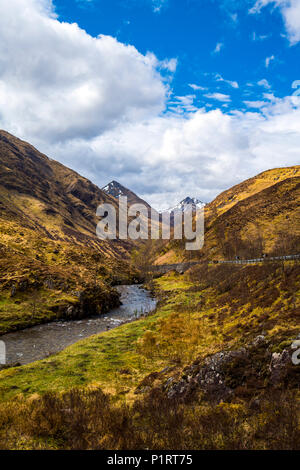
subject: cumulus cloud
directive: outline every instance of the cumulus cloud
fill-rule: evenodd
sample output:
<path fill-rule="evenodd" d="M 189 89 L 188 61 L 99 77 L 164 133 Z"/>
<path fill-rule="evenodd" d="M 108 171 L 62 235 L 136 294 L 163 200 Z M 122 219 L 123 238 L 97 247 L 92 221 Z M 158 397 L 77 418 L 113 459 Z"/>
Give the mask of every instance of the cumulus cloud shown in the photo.
<path fill-rule="evenodd" d="M 182 96 L 177 96 L 175 97 L 175 101 L 169 101 L 171 102 L 168 104 L 174 105 L 169 107 L 174 111 L 182 114 L 184 112 L 190 112 L 197 111 L 197 107 L 194 106 L 194 100 L 196 97 L 196 95 L 186 95 Z"/>
<path fill-rule="evenodd" d="M 257 109 L 263 108 L 266 104 L 266 102 L 264 101 L 244 101 L 244 105 L 245 103 L 247 107 L 252 108 L 259 108 Z"/>
<path fill-rule="evenodd" d="M 226 94 L 215 92 L 213 93 L 209 93 L 204 95 L 206 98 L 211 99 L 212 99 L 223 102 L 230 102 L 231 100 L 230 96 Z"/>
<path fill-rule="evenodd" d="M 263 87 L 267 89 L 270 89 L 271 87 L 271 86 L 267 80 L 268 79 L 262 79 L 256 83 L 258 84 L 258 85 Z"/>
<path fill-rule="evenodd" d="M 277 100 L 274 94 L 272 93 L 263 93 L 263 97 L 268 100 L 271 101 L 275 101 Z"/>
<path fill-rule="evenodd" d="M 195 84 L 189 84 L 189 87 L 193 89 L 195 91 L 200 91 L 198 90 L 203 91 L 207 89 L 208 88 Z"/>
<path fill-rule="evenodd" d="M 42 136 L 53 141 L 74 138 L 91 138 L 123 121 L 140 119 L 156 114 L 164 109 L 167 88 L 158 70 L 162 68 L 172 71 L 176 69 L 176 60 L 159 61 L 153 54 L 143 55 L 138 52 L 135 47 L 122 44 L 112 37 L 102 35 L 94 39 L 75 24 L 62 23 L 56 19 L 51 3 L 46 0 L 0 0 L 0 106 L 2 117 L 1 122 L 4 127 L 14 128 L 17 133 L 24 135 Z"/>
<path fill-rule="evenodd" d="M 169 207 L 188 195 L 208 201 L 227 187 L 268 168 L 296 164 L 299 160 L 300 136 L 300 97 L 280 99 L 265 95 L 266 104 L 262 109 L 248 108 L 247 112 L 235 111 L 227 114 L 219 109 L 207 110 L 196 106 L 195 94 L 173 97 L 163 75 L 172 74 L 176 67 L 176 59 L 159 59 L 152 54 L 142 55 L 132 46 L 127 46 L 108 36 L 91 37 L 78 26 L 60 22 L 49 0 L 0 0 L 0 126 L 37 146 L 40 150 L 89 178 L 101 187 L 114 178 L 132 189 L 158 208 Z M 212 92 L 205 97 L 223 106 L 230 102 L 230 96 Z"/>
<path fill-rule="evenodd" d="M 270 4 L 280 9 L 291 44 L 294 44 L 300 41 L 300 0 L 257 0 L 253 7 L 248 11 L 252 14 L 260 13 L 263 8 Z"/>
<path fill-rule="evenodd" d="M 187 196 L 199 196 L 202 200 L 208 201 L 223 190 L 266 169 L 299 164 L 300 128 L 300 98 L 288 97 L 284 99 L 277 99 L 272 103 L 265 102 L 263 112 L 245 112 L 237 111 L 231 114 L 225 114 L 218 109 L 207 112 L 201 108 L 187 117 L 171 114 L 156 117 L 150 120 L 122 126 L 117 131 L 111 130 L 87 143 L 83 141 L 73 142 L 71 146 L 52 148 L 55 154 L 70 159 L 70 165 L 75 159 L 78 169 L 94 180 L 97 174 L 103 185 L 109 180 L 113 178 L 132 188 L 157 208 L 166 208 Z M 84 165 L 80 159 L 83 152 L 85 156 Z M 108 168 L 103 176 L 103 167 Z"/>
<path fill-rule="evenodd" d="M 239 85 L 237 81 L 232 81 L 224 79 L 220 74 L 216 74 L 215 77 L 216 81 L 223 82 L 227 84 L 236 89 L 240 88 L 239 87 Z"/>

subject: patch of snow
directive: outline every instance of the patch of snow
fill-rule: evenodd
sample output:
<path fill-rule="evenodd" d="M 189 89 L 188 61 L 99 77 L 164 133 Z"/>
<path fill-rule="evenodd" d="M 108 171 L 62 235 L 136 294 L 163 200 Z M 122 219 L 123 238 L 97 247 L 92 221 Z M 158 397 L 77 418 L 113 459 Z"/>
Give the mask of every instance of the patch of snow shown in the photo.
<path fill-rule="evenodd" d="M 177 205 L 166 210 L 159 212 L 161 213 L 166 212 L 170 213 L 178 211 L 184 212 L 188 210 L 194 210 L 199 209 L 205 206 L 207 204 L 196 198 L 193 198 L 187 197 L 183 200 Z"/>

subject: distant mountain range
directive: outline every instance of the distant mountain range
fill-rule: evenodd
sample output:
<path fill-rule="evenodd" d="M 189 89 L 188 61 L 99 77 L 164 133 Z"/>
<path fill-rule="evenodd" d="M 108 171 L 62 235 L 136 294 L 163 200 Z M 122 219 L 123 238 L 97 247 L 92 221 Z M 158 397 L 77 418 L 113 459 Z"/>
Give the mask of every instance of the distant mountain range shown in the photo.
<path fill-rule="evenodd" d="M 132 191 L 119 183 L 119 182 L 113 180 L 108 184 L 104 187 L 103 186 L 102 191 L 106 193 L 108 195 L 118 199 L 121 196 L 126 196 L 128 200 L 128 204 L 130 205 L 137 204 L 143 204 L 149 209 L 151 209 L 151 206 Z"/>
<path fill-rule="evenodd" d="M 118 298 L 111 287 L 112 283 L 129 283 L 136 279 L 136 273 L 132 267 L 131 254 L 137 243 L 131 240 L 99 240 L 96 235 L 96 227 L 99 221 L 96 211 L 99 204 L 110 203 L 118 210 L 118 198 L 122 195 L 127 196 L 128 204 L 141 203 L 150 209 L 150 205 L 129 189 L 114 181 L 105 186 L 102 190 L 86 178 L 43 154 L 29 144 L 0 129 L 0 334 L 47 320 L 70 317 L 75 318 L 97 312 L 103 312 L 116 304 Z M 203 249 L 196 255 L 203 260 L 231 259 L 236 256 L 248 258 L 259 256 L 263 253 L 270 255 L 299 253 L 300 227 L 300 165 L 266 171 L 225 191 L 205 207 L 205 243 Z M 159 243 L 152 259 L 158 264 L 171 263 L 190 259 L 190 253 L 185 251 L 181 240 L 170 240 Z M 195 198 L 187 197 L 176 206 L 169 209 L 171 222 L 175 212 L 203 206 L 203 202 Z"/>
<path fill-rule="evenodd" d="M 188 196 L 175 206 L 168 209 L 162 212 L 167 212 L 171 213 L 176 211 L 180 211 L 184 212 L 191 209 L 195 211 L 199 208 L 203 207 L 207 204 L 203 202 L 196 198 L 192 198 Z"/>
<path fill-rule="evenodd" d="M 27 143 L 0 129 L 0 219 L 10 220 L 19 225 L 20 229 L 25 227 L 51 240 L 58 240 L 78 245 L 90 246 L 107 254 L 107 247 L 97 239 L 95 228 L 99 220 L 96 215 L 97 206 L 102 203 L 110 203 L 117 207 L 117 201 L 106 193 L 100 190 L 97 186 L 87 179 L 56 161 L 49 158 Z M 122 249 L 120 243 L 118 247 Z"/>
<path fill-rule="evenodd" d="M 260 257 L 264 253 L 270 256 L 275 256 L 299 253 L 300 247 L 300 165 L 296 166 L 271 169 L 242 182 L 227 190 L 226 190 L 205 206 L 205 245 L 199 254 L 200 259 L 233 259 L 237 256 L 244 259 Z M 165 264 L 185 261 L 189 257 L 189 253 L 182 248 L 177 241 L 166 241 L 156 260 L 156 264 Z"/>
<path fill-rule="evenodd" d="M 130 205 L 138 203 L 144 204 L 148 209 L 152 209 L 149 203 L 142 199 L 132 191 L 122 185 L 116 181 L 112 181 L 101 189 L 104 193 L 115 198 L 119 198 L 121 196 L 126 196 L 128 199 L 128 204 Z M 192 209 L 194 211 L 198 208 L 204 207 L 205 203 L 196 198 L 192 198 L 188 196 L 180 202 L 177 205 L 166 210 L 160 211 L 158 212 L 161 214 L 166 212 L 171 214 L 171 220 L 172 218 L 172 214 L 176 211 L 184 211 Z"/>
<path fill-rule="evenodd" d="M 110 203 L 117 208 L 118 201 L 101 190 L 94 184 L 74 171 L 49 158 L 27 143 L 0 129 L 0 334 L 47 321 L 62 318 L 74 319 L 98 313 L 103 313 L 119 304 L 119 297 L 111 286 L 115 282 L 126 283 L 131 276 L 130 253 L 132 242 L 125 240 L 115 240 L 107 241 L 99 240 L 96 235 L 96 226 L 99 221 L 95 211 L 100 203 Z"/>

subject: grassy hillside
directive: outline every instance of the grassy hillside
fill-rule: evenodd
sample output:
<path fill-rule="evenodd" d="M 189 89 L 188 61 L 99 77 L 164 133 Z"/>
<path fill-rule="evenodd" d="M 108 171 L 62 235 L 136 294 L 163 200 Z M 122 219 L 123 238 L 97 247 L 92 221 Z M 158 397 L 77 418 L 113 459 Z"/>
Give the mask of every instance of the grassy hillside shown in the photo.
<path fill-rule="evenodd" d="M 7 219 L 16 219 L 24 226 L 38 231 L 51 239 L 58 240 L 96 247 L 105 254 L 109 244 L 104 244 L 97 239 L 95 230 L 98 220 L 96 216 L 97 206 L 102 203 L 110 203 L 116 207 L 118 202 L 111 196 L 106 194 L 95 185 L 72 170 L 38 152 L 34 147 L 1 130 L 0 133 L 0 176 L 1 216 Z M 110 251 L 114 252 L 114 247 L 110 247 Z"/>
<path fill-rule="evenodd" d="M 216 199 L 206 206 L 205 213 L 205 241 L 203 249 L 199 252 L 188 253 L 184 249 L 184 241 L 173 241 L 166 243 L 162 250 L 156 255 L 156 264 L 164 264 L 181 261 L 191 257 L 203 259 L 232 259 L 236 256 L 243 258 L 259 257 L 263 253 L 274 255 L 294 254 L 300 252 L 300 215 L 299 211 L 300 197 L 300 166 L 276 169 L 267 171 L 238 185 L 220 194 Z"/>
<path fill-rule="evenodd" d="M 2 397 L 15 395 L 22 391 L 31 394 L 37 391 L 62 390 L 76 385 L 96 383 L 106 391 L 125 392 L 131 396 L 137 383 L 145 373 L 176 364 L 181 366 L 196 358 L 199 354 L 203 357 L 223 349 L 235 349 L 250 343 L 259 334 L 265 333 L 274 351 L 292 341 L 299 332 L 300 304 L 300 278 L 299 265 L 295 262 L 286 262 L 282 264 L 246 266 L 218 266 L 208 265 L 195 268 L 183 276 L 171 273 L 155 281 L 154 287 L 162 299 L 159 307 L 154 314 L 72 345 L 64 351 L 48 359 L 16 369 L 10 369 L 3 373 L 0 388 Z M 121 369 L 130 370 L 129 374 L 120 374 Z"/>
<path fill-rule="evenodd" d="M 118 303 L 118 297 L 110 285 L 133 276 L 127 260 L 130 245 L 125 242 L 107 242 L 98 240 L 95 233 L 97 222 L 96 209 L 99 204 L 108 202 L 116 206 L 117 201 L 86 179 L 69 169 L 42 154 L 30 145 L 1 130 L 0 135 L 0 328 L 0 334 L 13 330 L 60 317 L 74 318 L 107 310 Z"/>
<path fill-rule="evenodd" d="M 268 171 L 224 193 L 207 207 L 205 248 L 197 256 L 203 261 L 183 275 L 171 273 L 148 283 L 160 300 L 155 313 L 81 341 L 46 359 L 20 367 L 8 367 L 0 371 L 0 447 L 23 449 L 146 449 L 300 449 L 300 368 L 292 362 L 293 343 L 300 338 L 300 278 L 299 261 L 265 262 L 252 265 L 210 264 L 209 259 L 258 256 L 263 252 L 281 254 L 298 251 L 299 231 L 299 167 Z M 0 333 L 60 316 L 73 318 L 109 309 L 118 299 L 111 285 L 137 275 L 122 258 L 126 258 L 129 247 L 118 243 L 103 243 L 94 238 L 86 193 L 99 191 L 70 170 L 64 169 L 29 148 L 13 148 L 24 145 L 12 139 L 12 159 L 24 157 L 22 166 L 15 164 L 13 173 L 21 175 L 28 158 L 33 166 L 28 177 L 35 172 L 35 162 L 44 163 L 50 190 L 24 183 L 27 192 L 22 191 L 21 177 L 9 176 L 0 187 L 14 198 L 2 197 L 0 246 L 1 254 Z M 155 243 L 148 241 L 132 258 L 142 267 L 159 254 L 159 261 L 185 258 L 183 242 Z M 57 193 L 56 216 L 48 221 L 44 209 L 55 195 L 54 188 Z M 71 217 L 72 206 L 79 200 L 78 220 L 86 221 L 85 229 Z M 70 178 L 77 182 L 75 191 L 68 192 Z M 70 233 L 67 219 L 74 224 Z M 101 191 L 90 204 L 102 197 Z"/>
<path fill-rule="evenodd" d="M 293 394 L 293 414 L 299 403 L 299 368 L 289 360 L 279 369 L 272 368 L 273 353 L 277 353 L 280 358 L 289 353 L 291 345 L 299 333 L 300 297 L 300 276 L 298 263 L 287 262 L 283 264 L 247 266 L 225 266 L 203 265 L 182 276 L 171 273 L 155 281 L 154 287 L 161 299 L 159 307 L 153 315 L 82 341 L 45 360 L 22 367 L 3 370 L 0 375 L 0 392 L 4 403 L 0 408 L 0 416 L 7 413 L 6 401 L 21 413 L 26 409 L 35 420 L 38 408 L 43 415 L 49 400 L 58 406 L 56 420 L 64 419 L 59 411 L 70 398 L 78 413 L 80 405 L 87 421 L 86 429 L 91 429 L 88 423 L 94 422 L 90 399 L 95 400 L 94 407 L 104 399 L 101 390 L 107 394 L 109 413 L 126 414 L 135 440 L 127 445 L 139 448 L 135 426 L 142 432 L 151 449 L 154 444 L 160 448 L 170 445 L 168 427 L 172 425 L 167 409 L 171 406 L 173 419 L 180 421 L 181 437 L 176 433 L 177 443 L 173 442 L 174 449 L 182 446 L 205 446 L 205 439 L 196 442 L 196 436 L 188 443 L 182 425 L 188 433 L 208 416 L 222 416 L 225 420 L 223 434 L 213 445 L 218 448 L 242 445 L 238 437 L 238 430 L 245 432 L 246 418 L 253 421 L 253 437 L 244 447 L 256 445 L 260 448 L 272 448 L 262 435 L 254 445 L 255 429 L 270 420 L 278 399 L 287 404 Z M 209 359 L 219 354 L 231 354 L 236 351 L 222 367 L 225 383 L 218 396 L 204 384 L 190 382 L 190 377 L 203 372 Z M 23 431 L 28 446 L 57 447 L 64 446 L 50 429 L 43 436 L 39 427 L 33 425 L 29 431 L 23 423 Z M 120 448 L 116 437 L 104 434 L 110 431 L 97 428 L 98 437 L 94 436 L 94 448 Z M 232 413 L 236 413 L 234 443 L 225 442 Z M 155 434 L 156 413 L 166 420 L 165 427 L 161 427 L 159 436 Z M 283 407 L 280 412 L 281 440 L 288 424 L 281 415 Z M 39 395 L 51 392 L 55 394 L 40 401 Z M 77 397 L 75 401 L 68 395 L 60 396 L 63 391 Z M 129 439 L 127 427 L 122 438 Z M 212 440 L 215 429 L 206 438 Z M 136 418 L 136 412 L 140 416 L 139 427 Z M 72 449 L 77 445 L 68 442 Z M 222 426 L 217 420 L 215 427 Z M 13 444 L 18 447 L 18 438 Z M 73 392 L 74 386 L 80 392 Z M 124 399 L 128 405 L 123 408 Z M 256 400 L 260 405 L 255 408 Z"/>

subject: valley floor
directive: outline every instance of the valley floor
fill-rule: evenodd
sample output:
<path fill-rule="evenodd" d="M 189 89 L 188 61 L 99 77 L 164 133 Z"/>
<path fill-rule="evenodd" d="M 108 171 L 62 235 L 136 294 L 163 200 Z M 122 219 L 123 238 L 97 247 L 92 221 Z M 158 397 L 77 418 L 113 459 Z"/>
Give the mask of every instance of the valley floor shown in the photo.
<path fill-rule="evenodd" d="M 0 413 L 2 446 L 21 448 L 268 448 L 287 448 L 300 448 L 299 410 L 300 368 L 291 362 L 291 345 L 299 335 L 300 301 L 300 271 L 298 262 L 283 262 L 248 266 L 198 265 L 182 276 L 172 272 L 150 283 L 160 299 L 159 306 L 153 314 L 82 341 L 47 359 L 21 367 L 11 368 L 0 372 Z M 84 413 L 85 432 L 73 438 L 66 438 L 65 430 L 72 425 L 62 410 L 75 407 L 72 413 Z M 112 428 L 122 416 L 128 422 L 122 429 L 123 438 Z M 51 402 L 56 410 L 51 422 L 44 416 Z M 102 415 L 95 419 L 93 410 L 101 403 Z M 210 421 L 212 430 L 204 437 L 203 431 Z M 31 416 L 31 427 L 21 417 L 27 414 Z M 175 425 L 181 431 L 172 437 L 171 432 Z M 158 421 L 158 416 L 163 416 L 164 424 Z M 142 437 L 139 442 L 136 429 Z M 214 387 L 207 386 L 212 380 Z"/>

